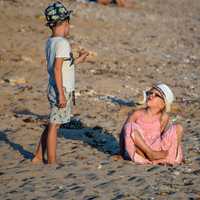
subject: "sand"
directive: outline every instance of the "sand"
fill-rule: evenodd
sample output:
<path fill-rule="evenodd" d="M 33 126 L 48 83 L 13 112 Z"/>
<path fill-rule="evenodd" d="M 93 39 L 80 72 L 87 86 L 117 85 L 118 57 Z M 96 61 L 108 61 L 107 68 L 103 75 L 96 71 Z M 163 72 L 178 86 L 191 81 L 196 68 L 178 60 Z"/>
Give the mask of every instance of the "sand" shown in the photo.
<path fill-rule="evenodd" d="M 58 138 L 57 153 L 59 164 L 50 166 L 41 164 L 32 165 L 31 160 L 37 143 L 46 122 L 49 110 L 48 102 L 46 97 L 47 77 L 44 54 L 44 44 L 50 32 L 44 25 L 44 19 L 42 11 L 50 1 L 44 0 L 23 1 L 19 0 L 0 0 L 0 7 L 0 92 L 0 200 L 19 199 L 37 199 L 52 200 L 56 199 L 83 200 L 101 199 L 105 200 L 170 199 L 200 199 L 200 126 L 199 122 L 200 116 L 200 18 L 199 14 L 200 6 L 199 0 L 181 0 L 177 1 L 169 0 L 162 1 L 156 0 L 135 0 L 135 7 L 130 9 L 120 8 L 113 6 L 105 6 L 94 4 L 85 4 L 74 1 L 64 1 L 66 5 L 70 5 L 74 12 L 71 23 L 71 34 L 68 40 L 74 44 L 74 53 L 79 46 L 93 52 L 89 61 L 76 67 L 76 81 L 77 105 L 74 111 L 74 116 L 80 120 L 78 126 L 64 127 L 60 130 Z M 118 139 L 121 127 L 128 113 L 136 107 L 137 102 L 141 100 L 142 91 L 157 81 L 165 82 L 172 87 L 177 96 L 172 115 L 177 115 L 185 130 L 183 145 L 185 157 L 185 164 L 178 166 L 138 165 L 129 161 L 119 160 L 114 156 L 119 150 Z"/>

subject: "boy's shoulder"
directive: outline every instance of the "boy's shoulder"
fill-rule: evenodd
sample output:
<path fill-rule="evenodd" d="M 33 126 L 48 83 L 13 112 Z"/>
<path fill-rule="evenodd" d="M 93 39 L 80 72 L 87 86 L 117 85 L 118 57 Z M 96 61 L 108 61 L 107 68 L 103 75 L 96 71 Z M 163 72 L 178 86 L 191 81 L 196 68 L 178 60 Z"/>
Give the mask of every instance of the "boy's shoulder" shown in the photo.
<path fill-rule="evenodd" d="M 68 38 L 62 37 L 58 37 L 58 42 L 64 42 L 69 43 L 67 39 Z"/>
<path fill-rule="evenodd" d="M 50 37 L 49 39 L 48 37 L 47 43 L 56 43 L 54 44 L 59 45 L 62 44 L 60 45 L 64 44 L 69 45 L 69 42 L 66 38 L 62 37 Z"/>
<path fill-rule="evenodd" d="M 50 37 L 47 41 L 46 45 L 46 49 L 55 49 L 53 50 L 57 52 L 64 51 L 69 51 L 69 52 L 71 51 L 71 47 L 67 39 L 62 37 Z"/>
<path fill-rule="evenodd" d="M 57 40 L 56 45 L 59 49 L 59 47 L 66 49 L 70 49 L 71 48 L 69 43 L 67 39 L 62 37 L 61 37 Z"/>

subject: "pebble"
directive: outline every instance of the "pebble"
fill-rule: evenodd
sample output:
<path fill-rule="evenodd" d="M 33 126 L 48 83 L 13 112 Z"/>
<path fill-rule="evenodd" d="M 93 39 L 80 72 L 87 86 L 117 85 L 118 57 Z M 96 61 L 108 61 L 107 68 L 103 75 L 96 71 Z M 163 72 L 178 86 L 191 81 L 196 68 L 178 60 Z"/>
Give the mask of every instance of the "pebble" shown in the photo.
<path fill-rule="evenodd" d="M 180 173 L 181 172 L 177 171 L 172 172 L 177 176 L 181 175 L 180 174 Z"/>
<path fill-rule="evenodd" d="M 10 84 L 14 86 L 14 85 L 25 84 L 27 83 L 27 80 L 24 78 L 7 78 L 9 79 L 4 79 L 4 82 L 10 83 Z"/>
<path fill-rule="evenodd" d="M 22 61 L 29 62 L 29 63 L 33 62 L 33 59 L 30 57 L 26 56 L 22 56 L 21 60 L 22 58 Z"/>
<path fill-rule="evenodd" d="M 100 163 L 98 166 L 98 169 L 102 169 L 102 165 Z"/>

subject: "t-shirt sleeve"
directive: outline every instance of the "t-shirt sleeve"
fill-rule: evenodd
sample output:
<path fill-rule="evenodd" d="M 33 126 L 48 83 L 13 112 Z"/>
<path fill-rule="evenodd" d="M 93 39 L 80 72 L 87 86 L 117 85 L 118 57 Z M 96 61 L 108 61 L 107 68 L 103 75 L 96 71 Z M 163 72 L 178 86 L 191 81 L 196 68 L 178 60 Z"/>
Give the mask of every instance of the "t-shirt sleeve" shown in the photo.
<path fill-rule="evenodd" d="M 68 41 L 64 40 L 60 40 L 60 42 L 59 40 L 55 46 L 55 52 L 56 56 L 54 57 L 61 58 L 69 58 L 70 56 L 71 49 L 69 44 Z"/>

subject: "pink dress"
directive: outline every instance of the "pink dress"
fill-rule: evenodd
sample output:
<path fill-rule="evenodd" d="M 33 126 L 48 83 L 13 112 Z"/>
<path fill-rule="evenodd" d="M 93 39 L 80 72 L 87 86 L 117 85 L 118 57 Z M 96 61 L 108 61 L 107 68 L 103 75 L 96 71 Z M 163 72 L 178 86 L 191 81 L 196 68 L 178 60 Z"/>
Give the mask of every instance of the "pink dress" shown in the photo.
<path fill-rule="evenodd" d="M 177 146 L 177 144 L 176 125 L 171 125 L 161 136 L 160 129 L 160 118 L 156 117 L 151 121 L 153 122 L 145 122 L 143 118 L 145 116 L 141 115 L 136 122 L 137 123 L 131 122 L 124 124 L 123 133 L 125 149 L 129 155 L 132 161 L 133 161 L 140 164 L 153 164 L 162 163 L 175 164 L 179 164 L 181 163 L 183 159 L 183 155 L 181 145 Z M 151 161 L 141 156 L 137 153 L 136 154 L 136 150 L 134 142 L 134 130 L 137 130 L 143 138 L 146 144 L 154 150 L 158 151 L 161 150 L 168 150 L 168 154 L 166 158 L 161 160 L 159 160 Z"/>

